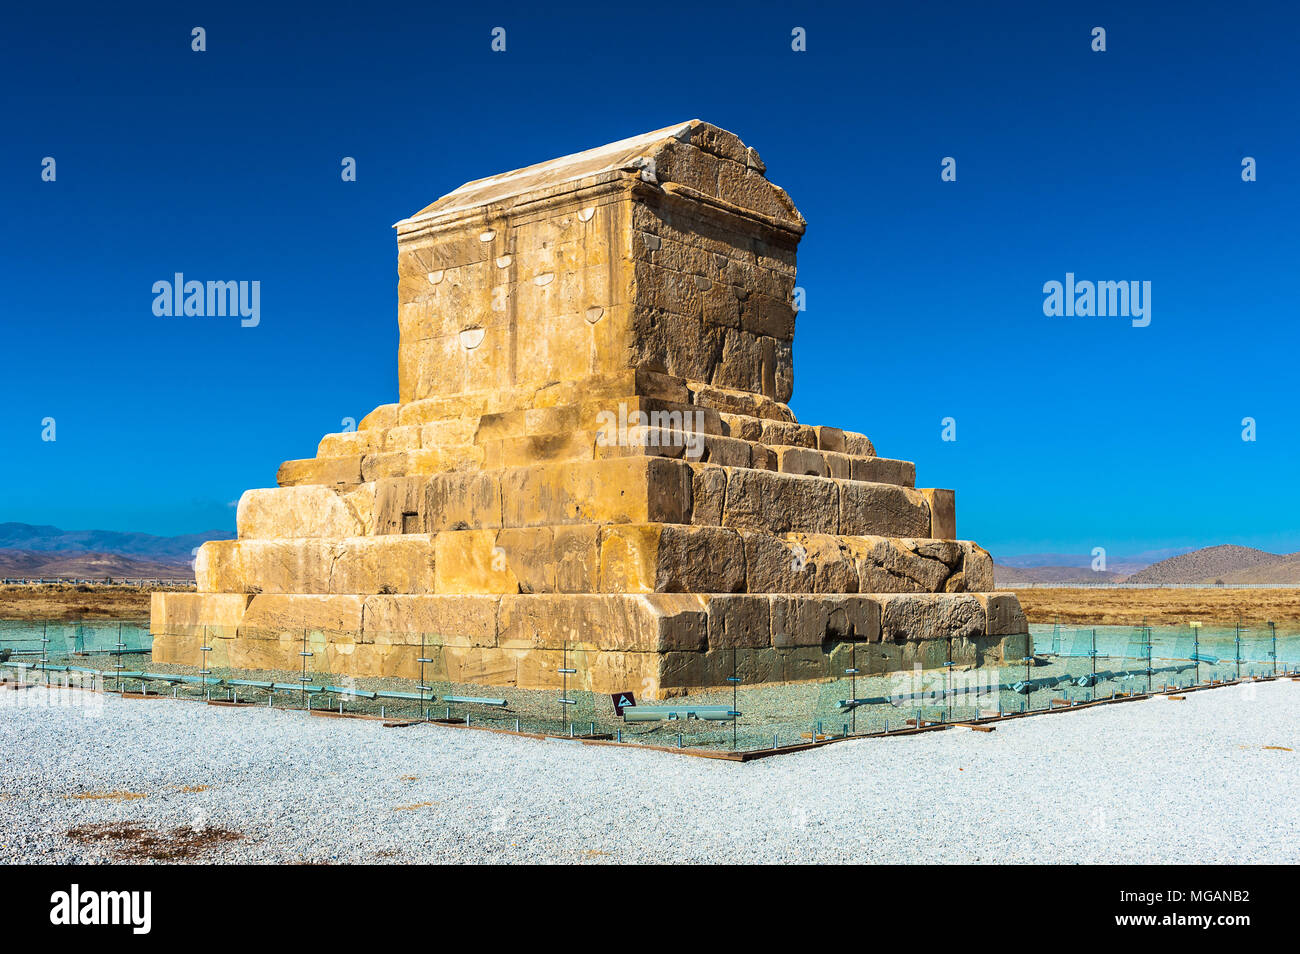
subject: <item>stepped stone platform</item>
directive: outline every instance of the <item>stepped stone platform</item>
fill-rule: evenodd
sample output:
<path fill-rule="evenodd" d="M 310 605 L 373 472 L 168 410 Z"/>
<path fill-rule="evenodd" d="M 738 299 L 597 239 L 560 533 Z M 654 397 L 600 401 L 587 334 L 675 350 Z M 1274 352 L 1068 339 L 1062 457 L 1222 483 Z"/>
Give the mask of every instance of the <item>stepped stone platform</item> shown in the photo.
<path fill-rule="evenodd" d="M 584 688 L 600 692 L 634 690 L 650 698 L 726 681 L 736 656 L 746 682 L 823 678 L 855 642 L 858 668 L 868 672 L 1023 657 L 1028 648 L 1027 623 L 1013 594 L 995 593 L 990 555 L 957 535 L 953 491 L 916 487 L 914 464 L 879 456 L 868 436 L 800 422 L 792 414 L 795 254 L 805 221 L 753 149 L 717 126 L 693 121 L 524 169 L 468 183 L 398 225 L 399 401 L 376 408 L 351 432 L 325 435 L 314 458 L 284 462 L 275 488 L 246 491 L 238 507 L 238 540 L 204 544 L 195 563 L 199 593 L 155 593 L 151 612 L 155 660 L 194 663 L 205 637 L 222 666 L 297 669 L 305 629 L 319 665 L 341 674 L 418 677 L 421 642 L 438 646 L 448 680 L 536 688 L 558 686 L 565 653 Z"/>

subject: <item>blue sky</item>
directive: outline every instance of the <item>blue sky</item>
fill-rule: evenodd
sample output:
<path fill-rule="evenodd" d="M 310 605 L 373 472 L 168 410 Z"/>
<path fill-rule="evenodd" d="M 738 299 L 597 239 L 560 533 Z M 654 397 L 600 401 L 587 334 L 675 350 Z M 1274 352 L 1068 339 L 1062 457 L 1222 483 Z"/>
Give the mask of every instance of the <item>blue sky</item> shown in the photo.
<path fill-rule="evenodd" d="M 456 9 L 230 3 L 6 8 L 0 42 L 3 326 L 1 520 L 172 534 L 233 526 L 232 503 L 246 487 L 271 486 L 280 460 L 311 455 L 320 436 L 396 397 L 395 222 L 466 181 L 699 116 L 733 131 L 756 148 L 810 222 L 798 259 L 809 308 L 798 319 L 794 408 L 800 419 L 868 432 L 882 455 L 916 460 L 919 485 L 957 488 L 959 531 L 1000 554 L 1137 551 L 1228 542 L 1297 551 L 1296 294 L 1300 79 L 1295 66 L 1296 13 L 1290 4 L 1029 3 L 612 5 L 481 4 Z M 261 321 L 155 318 L 151 285 L 180 271 L 194 278 L 261 280 Z M 1152 282 L 1152 324 L 1138 329 L 1122 318 L 1046 318 L 1042 283 L 1077 278 Z M 357 158 L 357 182 L 340 181 L 341 157 Z M 207 29 L 207 52 L 190 51 L 191 27 Z M 1241 181 L 1242 157 L 1257 158 L 1258 182 Z M 940 181 L 940 160 L 957 158 L 957 182 Z M 489 50 L 494 26 L 507 28 L 507 52 Z M 807 52 L 790 50 L 792 27 L 807 29 Z M 1090 50 L 1092 27 L 1107 29 L 1107 52 Z M 40 181 L 44 156 L 57 160 L 56 182 Z M 1257 420 L 1257 441 L 1241 440 L 1243 417 Z M 941 440 L 943 418 L 957 420 L 957 441 Z M 57 441 L 41 441 L 43 418 L 55 418 Z"/>

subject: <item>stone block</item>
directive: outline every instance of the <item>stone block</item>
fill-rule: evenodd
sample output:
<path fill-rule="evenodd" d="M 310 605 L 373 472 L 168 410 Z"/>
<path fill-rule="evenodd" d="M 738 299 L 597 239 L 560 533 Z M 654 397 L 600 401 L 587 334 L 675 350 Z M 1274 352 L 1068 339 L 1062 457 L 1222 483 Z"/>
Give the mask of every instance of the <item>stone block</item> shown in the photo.
<path fill-rule="evenodd" d="M 986 633 L 990 636 L 1010 636 L 1029 633 L 1028 621 L 1014 593 L 979 593 L 977 597 L 985 607 L 987 626 Z"/>
<path fill-rule="evenodd" d="M 931 527 L 927 535 L 934 538 L 945 539 L 956 539 L 955 512 L 955 494 L 952 490 L 925 488 L 920 490 L 928 504 L 931 515 Z"/>
<path fill-rule="evenodd" d="M 566 644 L 579 644 L 597 634 L 602 649 L 623 652 L 662 652 L 703 649 L 707 638 L 706 615 L 702 597 L 690 594 L 551 594 L 502 596 L 500 606 L 498 643 L 507 648 L 562 650 Z"/>
<path fill-rule="evenodd" d="M 467 647 L 492 647 L 497 645 L 497 619 L 501 596 L 480 594 L 468 595 L 371 595 L 364 599 L 365 618 L 361 641 L 378 645 L 419 645 L 422 634 L 428 646 Z"/>
<path fill-rule="evenodd" d="M 836 482 L 828 479 L 750 470 L 737 469 L 729 471 L 722 525 L 736 529 L 765 530 L 772 533 L 783 533 L 795 531 L 815 533 L 836 533 L 839 529 L 839 489 Z"/>
<path fill-rule="evenodd" d="M 905 537 L 913 536 L 930 537 L 930 513 L 925 497 L 917 491 L 892 484 L 881 484 L 852 481 L 834 481 L 839 490 L 839 532 L 846 535 L 875 535 Z"/>
<path fill-rule="evenodd" d="M 338 538 L 363 535 L 368 531 L 362 515 L 346 496 L 328 487 L 312 486 L 297 486 L 246 491 L 241 497 L 236 513 L 237 532 L 240 539 L 294 538 L 300 537 Z"/>
<path fill-rule="evenodd" d="M 987 634 L 984 605 L 972 594 L 880 594 L 876 596 L 881 604 L 881 640 L 904 643 L 930 639 L 967 638 Z"/>
<path fill-rule="evenodd" d="M 362 608 L 365 597 L 358 595 L 309 595 L 262 594 L 252 597 L 240 623 L 239 636 L 262 634 L 264 638 L 282 637 L 287 638 L 300 637 L 304 631 L 325 633 L 332 639 L 360 637 L 362 629 Z"/>
<path fill-rule="evenodd" d="M 600 578 L 602 591 L 635 593 L 650 592 L 737 592 L 745 590 L 746 559 L 741 537 L 736 531 L 717 527 L 703 527 L 666 524 L 631 524 L 605 527 L 600 536 Z"/>

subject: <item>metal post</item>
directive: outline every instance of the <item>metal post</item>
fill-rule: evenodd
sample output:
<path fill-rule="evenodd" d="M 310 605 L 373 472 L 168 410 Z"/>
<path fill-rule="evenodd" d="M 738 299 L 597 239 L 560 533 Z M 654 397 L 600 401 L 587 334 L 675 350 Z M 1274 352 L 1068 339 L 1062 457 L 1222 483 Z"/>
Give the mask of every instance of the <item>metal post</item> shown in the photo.
<path fill-rule="evenodd" d="M 306 667 L 308 658 L 315 654 L 307 650 L 307 631 L 305 628 L 302 633 L 302 650 L 300 651 L 301 665 L 300 685 L 301 699 L 306 710 L 310 712 L 310 699 L 307 691 L 308 681 Z"/>
<path fill-rule="evenodd" d="M 857 700 L 856 685 L 856 676 L 858 672 L 856 665 L 856 641 L 850 643 L 851 651 L 851 657 L 849 673 L 850 677 L 850 700 Z M 851 721 L 850 725 L 854 734 L 856 734 L 856 712 L 857 706 L 855 703 L 850 710 Z"/>
<path fill-rule="evenodd" d="M 1096 660 L 1097 656 L 1096 643 L 1096 628 L 1091 629 L 1091 647 L 1090 651 L 1091 667 L 1091 683 L 1089 687 L 1088 701 L 1093 701 L 1095 697 L 1096 675 Z"/>
<path fill-rule="evenodd" d="M 208 662 L 209 658 L 207 654 L 211 652 L 212 648 L 208 643 L 207 626 L 203 626 L 203 635 L 202 644 L 200 648 L 202 662 L 200 671 L 201 681 L 201 685 L 204 691 L 205 701 L 210 701 L 210 692 L 207 681 L 207 677 L 211 672 Z"/>
<path fill-rule="evenodd" d="M 421 633 L 421 651 L 418 661 L 420 665 L 419 690 L 420 695 L 419 702 L 419 711 L 425 711 L 424 696 L 426 682 L 425 679 L 425 665 L 426 661 L 425 640 L 425 635 L 423 631 Z"/>
<path fill-rule="evenodd" d="M 732 749 L 734 750 L 737 746 L 738 697 L 738 690 L 739 678 L 737 674 L 737 659 L 736 655 L 737 649 L 733 646 L 732 652 L 733 660 L 733 672 L 731 676 L 728 680 L 732 685 L 733 691 L 733 703 L 731 711 L 732 737 Z"/>
<path fill-rule="evenodd" d="M 432 687 L 426 684 L 425 665 L 434 661 L 427 654 L 425 633 L 421 631 L 421 652 L 417 660 L 420 665 L 419 690 L 420 695 L 417 712 L 417 719 L 419 713 L 423 711 L 427 722 L 429 710 L 425 703 L 425 692 L 432 692 Z M 432 696 L 429 701 L 435 701 Z M 450 715 L 448 710 L 448 719 Z"/>
<path fill-rule="evenodd" d="M 573 737 L 573 723 L 568 717 L 568 711 L 567 706 L 572 705 L 576 702 L 568 697 L 568 676 L 576 673 L 576 669 L 570 668 L 567 661 L 568 641 L 567 638 L 564 643 L 562 657 L 562 666 L 558 671 L 562 676 L 562 691 L 560 699 L 562 722 L 567 722 L 569 736 Z"/>
<path fill-rule="evenodd" d="M 1271 638 L 1271 650 L 1270 655 L 1272 659 L 1272 672 L 1275 677 L 1277 674 L 1277 644 L 1276 629 L 1274 621 L 1269 620 L 1267 624 L 1270 630 Z"/>
<path fill-rule="evenodd" d="M 946 638 L 947 652 L 945 665 L 946 669 L 946 675 L 945 696 L 948 721 L 952 721 L 953 698 L 952 697 L 952 669 L 954 664 L 952 650 L 952 636 Z"/>
<path fill-rule="evenodd" d="M 1152 684 L 1152 627 L 1146 626 L 1144 620 L 1144 635 L 1146 662 L 1147 688 L 1148 696 L 1151 692 Z"/>
<path fill-rule="evenodd" d="M 125 668 L 122 662 L 122 651 L 125 645 L 122 639 L 122 623 L 119 621 L 117 632 L 117 638 L 114 653 L 114 683 L 116 692 L 122 692 L 120 672 Z"/>
<path fill-rule="evenodd" d="M 1193 631 L 1194 637 L 1193 657 L 1194 663 L 1194 676 L 1196 685 L 1200 685 L 1199 668 L 1200 663 L 1199 646 L 1199 630 L 1201 625 L 1199 621 L 1192 621 L 1190 625 Z"/>
<path fill-rule="evenodd" d="M 1235 654 L 1235 662 L 1236 680 L 1240 682 L 1241 670 L 1241 634 L 1243 630 L 1241 617 L 1239 616 L 1234 640 Z"/>

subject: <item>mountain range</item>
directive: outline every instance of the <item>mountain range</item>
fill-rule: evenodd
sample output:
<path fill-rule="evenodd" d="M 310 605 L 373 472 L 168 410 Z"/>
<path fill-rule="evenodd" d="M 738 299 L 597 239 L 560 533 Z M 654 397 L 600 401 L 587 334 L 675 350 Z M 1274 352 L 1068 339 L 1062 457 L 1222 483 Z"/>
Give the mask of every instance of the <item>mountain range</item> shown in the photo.
<path fill-rule="evenodd" d="M 1277 554 L 1255 548 L 1232 545 L 1220 545 L 1191 550 L 1157 551 L 1108 561 L 1106 572 L 1091 570 L 1091 557 L 1054 554 L 1020 556 L 995 562 L 995 580 L 998 588 L 1013 588 L 1042 583 L 1221 584 L 1289 583 L 1300 585 L 1300 553 Z"/>
<path fill-rule="evenodd" d="M 139 533 L 97 530 L 65 531 L 55 526 L 0 522 L 0 578 L 87 579 L 125 578 L 142 579 L 183 579 L 192 577 L 191 563 L 193 551 L 208 540 L 233 538 L 231 531 L 212 531 L 174 536 L 161 536 Z"/>
<path fill-rule="evenodd" d="M 102 530 L 67 531 L 52 526 L 0 522 L 0 578 L 87 579 L 191 579 L 193 551 L 209 540 L 232 539 L 233 532 L 217 530 L 174 536 Z M 1039 583 L 1201 583 L 1205 584 L 1292 583 L 1300 585 L 1300 553 L 1280 554 L 1232 544 L 1195 549 L 1156 550 L 1110 559 L 1104 572 L 1092 571 L 1092 555 L 1049 553 L 1009 557 L 995 561 L 996 586 L 1011 589 Z"/>

